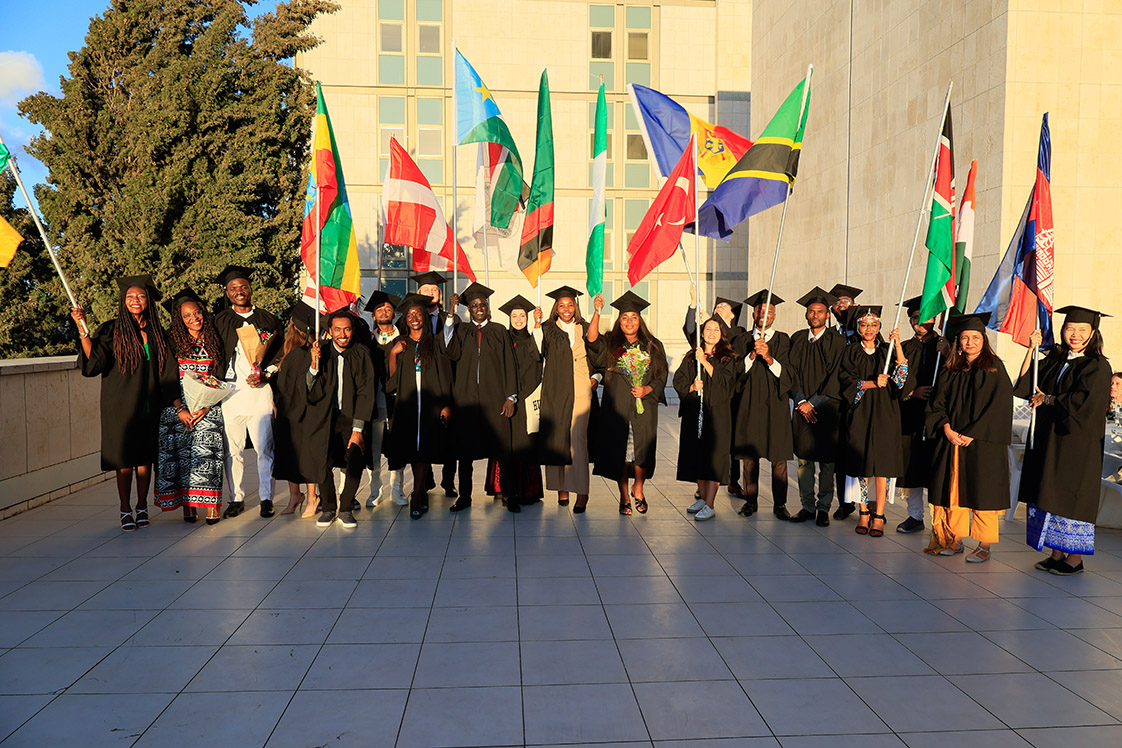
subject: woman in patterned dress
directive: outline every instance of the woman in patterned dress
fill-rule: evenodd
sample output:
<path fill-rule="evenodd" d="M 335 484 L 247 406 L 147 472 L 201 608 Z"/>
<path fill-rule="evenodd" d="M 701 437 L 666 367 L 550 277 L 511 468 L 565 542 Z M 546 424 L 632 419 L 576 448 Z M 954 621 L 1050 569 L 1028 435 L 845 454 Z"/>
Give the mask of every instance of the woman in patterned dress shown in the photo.
<path fill-rule="evenodd" d="M 155 502 L 164 512 L 182 507 L 185 522 L 197 522 L 197 508 L 205 507 L 207 524 L 217 524 L 222 500 L 224 453 L 224 432 L 221 404 L 191 412 L 185 404 L 181 389 L 180 395 L 160 414 Z M 163 305 L 171 314 L 170 334 L 173 352 L 177 359 L 180 382 L 188 371 L 201 376 L 211 374 L 224 358 L 220 339 L 202 301 L 193 291 L 183 290 Z"/>

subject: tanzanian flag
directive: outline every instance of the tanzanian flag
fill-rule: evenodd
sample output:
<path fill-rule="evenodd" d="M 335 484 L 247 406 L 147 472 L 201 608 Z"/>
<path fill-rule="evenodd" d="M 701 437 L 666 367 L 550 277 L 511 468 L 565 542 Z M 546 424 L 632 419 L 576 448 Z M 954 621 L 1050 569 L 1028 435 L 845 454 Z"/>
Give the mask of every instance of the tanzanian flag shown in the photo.
<path fill-rule="evenodd" d="M 305 267 L 313 278 L 318 277 L 314 271 L 318 236 L 319 268 L 319 285 L 338 289 L 358 297 L 360 293 L 360 275 L 356 237 L 338 150 L 320 85 L 316 82 L 317 107 L 312 148 L 312 153 L 301 239 L 301 254 Z"/>
<path fill-rule="evenodd" d="M 702 235 L 727 241 L 734 227 L 753 215 L 783 202 L 787 197 L 795 181 L 810 102 L 810 73 L 794 88 L 758 138 L 719 184 L 700 209 L 698 219 L 699 229 Z M 686 227 L 691 233 L 694 227 Z"/>
<path fill-rule="evenodd" d="M 554 212 L 554 153 L 550 98 L 547 74 L 543 69 L 539 88 L 537 118 L 536 147 L 533 176 L 524 220 L 518 260 L 518 266 L 533 287 L 537 287 L 540 276 L 550 269 L 553 252 L 552 248 Z"/>
<path fill-rule="evenodd" d="M 521 200 L 523 191 L 523 167 L 516 145 L 491 93 L 465 57 L 457 49 L 456 56 L 456 92 L 457 140 L 459 145 L 470 143 L 496 143 L 507 149 L 509 154 L 494 182 L 491 204 L 490 224 L 497 229 L 508 229 Z"/>

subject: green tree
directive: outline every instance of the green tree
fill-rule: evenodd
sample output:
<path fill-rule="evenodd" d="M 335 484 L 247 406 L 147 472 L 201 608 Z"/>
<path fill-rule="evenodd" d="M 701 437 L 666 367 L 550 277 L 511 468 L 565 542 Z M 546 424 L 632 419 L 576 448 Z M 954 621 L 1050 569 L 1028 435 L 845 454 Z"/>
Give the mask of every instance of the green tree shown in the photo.
<path fill-rule="evenodd" d="M 255 20 L 249 33 L 246 8 L 256 0 L 113 0 L 107 11 L 92 20 L 82 49 L 70 53 L 69 76 L 61 79 L 61 97 L 40 92 L 20 102 L 20 111 L 45 131 L 27 147 L 49 170 L 48 182 L 35 192 L 76 295 L 99 323 L 116 315 L 116 276 L 150 272 L 166 295 L 188 286 L 211 302 L 223 294 L 213 278 L 228 262 L 246 265 L 255 269 L 255 303 L 275 311 L 293 303 L 314 96 L 308 77 L 289 63 L 295 54 L 319 43 L 307 28 L 317 14 L 335 12 L 338 6 L 327 0 L 291 0 Z"/>
<path fill-rule="evenodd" d="M 76 353 L 76 327 L 66 322 L 69 305 L 50 258 L 40 238 L 30 213 L 25 209 L 17 209 L 12 205 L 17 183 L 10 172 L 6 170 L 0 175 L 0 214 L 24 239 L 9 266 L 0 271 L 0 297 L 7 301 L 0 306 L 0 358 L 25 358 Z"/>

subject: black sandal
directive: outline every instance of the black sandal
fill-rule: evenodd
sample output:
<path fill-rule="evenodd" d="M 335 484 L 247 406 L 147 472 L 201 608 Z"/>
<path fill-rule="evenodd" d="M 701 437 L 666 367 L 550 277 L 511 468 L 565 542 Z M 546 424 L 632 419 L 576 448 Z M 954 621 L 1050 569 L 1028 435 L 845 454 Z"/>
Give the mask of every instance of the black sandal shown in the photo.
<path fill-rule="evenodd" d="M 632 504 L 628 501 L 626 502 L 621 502 L 619 505 L 619 511 L 620 515 L 628 516 L 632 515 Z"/>
<path fill-rule="evenodd" d="M 184 512 L 183 521 L 187 523 L 196 523 L 198 519 L 197 510 L 193 507 L 187 507 Z"/>
<path fill-rule="evenodd" d="M 644 498 L 635 498 L 634 506 L 637 511 L 641 514 L 646 514 L 648 510 L 648 504 Z"/>
<path fill-rule="evenodd" d="M 880 520 L 882 523 L 882 527 L 878 529 L 873 528 L 870 526 L 868 533 L 870 537 L 882 537 L 884 534 L 884 523 L 887 518 L 883 515 L 872 513 L 871 516 L 870 522 Z"/>
<path fill-rule="evenodd" d="M 870 531 L 868 526 L 863 526 L 859 525 L 855 527 L 855 533 L 862 535 L 868 535 Z M 863 507 L 859 509 L 859 517 L 873 516 L 872 513 L 866 510 Z"/>

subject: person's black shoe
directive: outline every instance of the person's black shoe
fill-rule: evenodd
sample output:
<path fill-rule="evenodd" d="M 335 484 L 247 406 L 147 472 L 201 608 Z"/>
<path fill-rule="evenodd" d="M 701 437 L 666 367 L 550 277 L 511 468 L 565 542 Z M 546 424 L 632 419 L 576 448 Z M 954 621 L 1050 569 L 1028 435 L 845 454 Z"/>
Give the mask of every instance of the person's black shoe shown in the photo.
<path fill-rule="evenodd" d="M 789 512 L 785 506 L 780 506 L 773 509 L 774 516 L 783 521 L 791 521 L 791 516 Z"/>
<path fill-rule="evenodd" d="M 816 519 L 815 524 L 819 527 L 828 527 L 830 524 L 829 512 L 825 511 L 818 511 L 816 514 Z"/>
<path fill-rule="evenodd" d="M 468 508 L 471 506 L 472 502 L 470 498 L 458 498 L 449 508 L 449 512 L 458 512 Z"/>
<path fill-rule="evenodd" d="M 1049 556 L 1037 562 L 1034 566 L 1035 569 L 1043 571 L 1049 571 L 1057 562 L 1062 561 Z"/>
<path fill-rule="evenodd" d="M 352 513 L 348 511 L 340 511 L 335 519 L 345 528 L 352 529 L 356 527 L 357 523 Z"/>
<path fill-rule="evenodd" d="M 458 494 L 454 486 L 450 484 L 442 484 L 442 488 L 444 492 L 446 497 L 452 498 L 456 498 Z"/>
<path fill-rule="evenodd" d="M 1066 560 L 1054 561 L 1052 565 L 1048 570 L 1053 575 L 1067 576 L 1082 573 L 1085 569 L 1082 561 L 1076 566 L 1069 565 Z"/>
<path fill-rule="evenodd" d="M 795 516 L 790 517 L 790 521 L 793 523 L 802 523 L 815 518 L 815 513 L 804 508 L 799 511 Z"/>
<path fill-rule="evenodd" d="M 274 516 L 273 502 L 270 500 L 262 500 L 260 503 L 260 516 L 263 518 L 269 518 Z"/>
<path fill-rule="evenodd" d="M 238 516 L 244 509 L 244 502 L 236 501 L 230 501 L 227 507 L 223 514 L 223 518 L 233 518 Z"/>
<path fill-rule="evenodd" d="M 332 511 L 325 511 L 321 512 L 317 519 L 316 524 L 317 527 L 324 528 L 329 526 L 334 522 L 336 515 L 335 511 L 331 510 Z"/>
<path fill-rule="evenodd" d="M 846 502 L 842 502 L 837 510 L 833 514 L 833 519 L 838 520 L 843 520 L 847 518 L 855 511 L 856 505 Z"/>
<path fill-rule="evenodd" d="M 504 498 L 502 500 L 504 505 L 510 513 L 521 513 L 521 505 L 515 498 Z"/>
<path fill-rule="evenodd" d="M 896 531 L 903 534 L 909 534 L 924 530 L 925 525 L 923 521 L 909 516 L 897 526 Z"/>
<path fill-rule="evenodd" d="M 738 514 L 745 517 L 749 517 L 758 511 L 758 506 L 747 502 L 739 509 Z"/>

